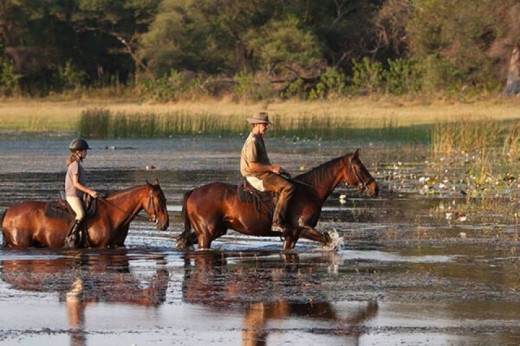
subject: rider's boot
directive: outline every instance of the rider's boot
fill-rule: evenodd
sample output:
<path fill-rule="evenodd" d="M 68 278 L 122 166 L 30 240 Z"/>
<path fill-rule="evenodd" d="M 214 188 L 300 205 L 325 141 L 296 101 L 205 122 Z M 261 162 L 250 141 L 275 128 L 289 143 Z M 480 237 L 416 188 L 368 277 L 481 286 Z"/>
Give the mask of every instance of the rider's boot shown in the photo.
<path fill-rule="evenodd" d="M 80 235 L 81 221 L 77 220 L 75 220 L 71 226 L 66 237 L 64 247 L 70 248 L 74 248 L 78 247 L 80 238 Z"/>

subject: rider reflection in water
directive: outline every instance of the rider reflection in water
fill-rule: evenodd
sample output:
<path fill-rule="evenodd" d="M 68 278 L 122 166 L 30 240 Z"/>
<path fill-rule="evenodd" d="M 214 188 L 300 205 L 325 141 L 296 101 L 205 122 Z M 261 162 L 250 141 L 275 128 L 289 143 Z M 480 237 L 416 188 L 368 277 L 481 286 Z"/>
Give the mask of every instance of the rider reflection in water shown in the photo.
<path fill-rule="evenodd" d="M 82 201 L 84 194 L 88 194 L 94 198 L 98 198 L 98 193 L 86 186 L 87 180 L 85 171 L 81 164 L 87 156 L 87 152 L 90 148 L 87 142 L 84 139 L 78 138 L 72 141 L 69 146 L 71 153 L 67 160 L 67 171 L 65 179 L 65 187 L 66 199 L 69 204 L 75 213 L 75 219 L 70 228 L 65 241 L 65 247 L 75 247 L 78 240 L 81 224 L 85 217 L 85 213 Z"/>
<path fill-rule="evenodd" d="M 272 231 L 277 232 L 285 232 L 289 226 L 286 219 L 286 214 L 289 201 L 294 192 L 295 186 L 290 180 L 289 174 L 281 167 L 270 163 L 265 146 L 263 136 L 267 131 L 270 123 L 267 112 L 260 112 L 246 120 L 252 125 L 252 129 L 242 148 L 240 167 L 241 173 L 252 186 L 261 191 L 270 191 L 279 194 L 278 201 L 274 211 L 272 223 Z"/>

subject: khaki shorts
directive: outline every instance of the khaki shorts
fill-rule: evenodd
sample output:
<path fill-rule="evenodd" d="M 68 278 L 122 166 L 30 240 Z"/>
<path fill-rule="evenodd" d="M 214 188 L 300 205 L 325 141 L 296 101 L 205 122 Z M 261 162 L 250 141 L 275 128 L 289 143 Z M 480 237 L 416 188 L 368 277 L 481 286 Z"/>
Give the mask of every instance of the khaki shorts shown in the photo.
<path fill-rule="evenodd" d="M 257 190 L 263 192 L 265 191 L 265 188 L 262 180 L 256 177 L 252 176 L 249 176 L 245 179 Z"/>

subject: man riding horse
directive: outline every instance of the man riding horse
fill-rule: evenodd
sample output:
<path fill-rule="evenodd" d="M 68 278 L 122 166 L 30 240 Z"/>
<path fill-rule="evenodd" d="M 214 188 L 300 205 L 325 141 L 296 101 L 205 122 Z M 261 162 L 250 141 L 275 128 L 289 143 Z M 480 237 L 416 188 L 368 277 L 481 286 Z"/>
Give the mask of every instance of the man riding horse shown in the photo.
<path fill-rule="evenodd" d="M 273 214 L 271 230 L 275 232 L 284 233 L 291 225 L 287 224 L 286 214 L 290 200 L 294 192 L 295 188 L 294 184 L 290 181 L 288 173 L 281 167 L 276 165 L 272 165 L 268 157 L 263 137 L 272 123 L 269 120 L 267 112 L 260 112 L 246 120 L 252 125 L 252 129 L 243 146 L 241 153 L 240 170 L 243 177 L 255 188 L 260 191 L 268 191 L 273 192 L 279 195 Z"/>

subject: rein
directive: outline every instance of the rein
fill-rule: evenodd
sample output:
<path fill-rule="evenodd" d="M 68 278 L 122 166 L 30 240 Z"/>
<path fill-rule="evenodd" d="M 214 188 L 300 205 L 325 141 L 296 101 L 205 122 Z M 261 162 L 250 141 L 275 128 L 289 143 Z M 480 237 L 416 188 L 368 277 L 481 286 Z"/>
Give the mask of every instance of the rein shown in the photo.
<path fill-rule="evenodd" d="M 148 204 L 153 206 L 152 207 L 152 215 L 149 215 L 148 220 L 155 223 L 157 222 L 157 219 L 155 205 L 153 198 L 153 191 L 150 191 Z M 101 201 L 107 205 L 122 212 L 127 215 L 132 215 L 133 212 L 129 211 L 126 210 L 114 204 L 109 202 L 105 199 L 99 197 L 98 201 Z M 144 216 L 142 216 L 137 213 L 134 217 L 139 218 L 145 220 L 148 219 Z"/>

